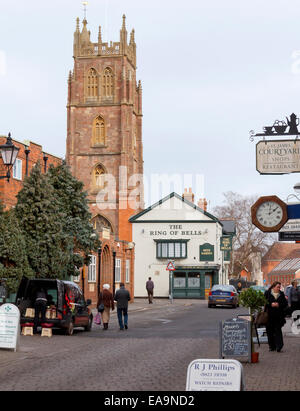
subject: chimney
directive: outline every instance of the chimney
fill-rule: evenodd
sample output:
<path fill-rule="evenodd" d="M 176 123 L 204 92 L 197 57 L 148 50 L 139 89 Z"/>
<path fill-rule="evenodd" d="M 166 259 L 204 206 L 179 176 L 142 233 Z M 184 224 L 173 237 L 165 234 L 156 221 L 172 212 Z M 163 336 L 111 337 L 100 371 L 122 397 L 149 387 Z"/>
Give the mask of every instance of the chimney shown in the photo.
<path fill-rule="evenodd" d="M 204 210 L 205 211 L 207 211 L 207 204 L 208 204 L 206 199 L 204 197 L 203 199 L 199 199 L 198 203 L 198 207 Z"/>
<path fill-rule="evenodd" d="M 186 200 L 187 200 L 192 203 L 194 203 L 194 195 L 192 191 L 192 188 L 189 188 L 189 192 L 186 187 L 184 190 L 184 194 L 181 196 Z"/>

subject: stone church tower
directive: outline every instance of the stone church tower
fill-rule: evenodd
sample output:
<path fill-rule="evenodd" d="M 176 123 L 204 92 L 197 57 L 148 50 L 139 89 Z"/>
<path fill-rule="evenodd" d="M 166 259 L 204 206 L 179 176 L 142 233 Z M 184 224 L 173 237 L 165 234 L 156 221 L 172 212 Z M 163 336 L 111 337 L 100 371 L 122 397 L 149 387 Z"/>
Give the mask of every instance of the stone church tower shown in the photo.
<path fill-rule="evenodd" d="M 66 161 L 70 165 L 73 175 L 84 183 L 87 192 L 94 225 L 98 232 L 101 240 L 105 240 L 107 248 L 107 257 L 108 261 L 114 248 L 122 259 L 122 245 L 126 250 L 126 245 L 132 241 L 131 225 L 128 221 L 129 217 L 143 209 L 143 179 L 142 114 L 142 91 L 141 82 L 136 82 L 136 43 L 133 29 L 128 40 L 124 15 L 120 34 L 120 42 L 103 43 L 100 26 L 97 43 L 91 42 L 91 34 L 87 27 L 87 20 L 84 18 L 82 29 L 78 17 L 74 37 L 74 69 L 70 72 L 68 82 L 67 127 L 67 140 Z M 127 195 L 131 195 L 130 202 Z M 103 245 L 103 259 L 105 249 Z M 103 271 L 110 269 L 103 267 Z"/>

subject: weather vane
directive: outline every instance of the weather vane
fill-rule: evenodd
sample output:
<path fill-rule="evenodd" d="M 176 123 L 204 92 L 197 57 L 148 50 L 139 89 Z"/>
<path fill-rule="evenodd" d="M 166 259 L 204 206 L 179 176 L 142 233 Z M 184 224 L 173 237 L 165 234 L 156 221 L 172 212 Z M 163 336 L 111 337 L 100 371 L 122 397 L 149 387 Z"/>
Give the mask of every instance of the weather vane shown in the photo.
<path fill-rule="evenodd" d="M 82 3 L 84 7 L 84 18 L 86 21 L 87 15 L 87 8 L 88 2 L 87 1 L 83 1 Z"/>

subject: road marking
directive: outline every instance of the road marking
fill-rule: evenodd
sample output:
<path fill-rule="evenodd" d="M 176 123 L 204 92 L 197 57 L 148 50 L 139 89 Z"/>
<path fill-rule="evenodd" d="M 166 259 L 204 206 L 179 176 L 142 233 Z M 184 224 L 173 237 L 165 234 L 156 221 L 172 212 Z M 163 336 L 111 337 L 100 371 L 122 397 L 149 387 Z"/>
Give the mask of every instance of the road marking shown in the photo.
<path fill-rule="evenodd" d="M 157 319 L 155 320 L 160 321 L 164 324 L 172 322 L 172 320 L 164 319 Z"/>

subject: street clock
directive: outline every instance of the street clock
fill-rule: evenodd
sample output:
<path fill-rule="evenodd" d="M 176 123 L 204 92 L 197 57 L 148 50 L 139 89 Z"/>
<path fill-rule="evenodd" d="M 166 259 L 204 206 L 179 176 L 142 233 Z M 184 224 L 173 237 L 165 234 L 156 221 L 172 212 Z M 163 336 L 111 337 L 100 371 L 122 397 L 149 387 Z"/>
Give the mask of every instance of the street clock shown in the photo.
<path fill-rule="evenodd" d="M 278 232 L 282 226 L 286 223 L 288 219 L 287 214 L 287 205 L 281 200 L 276 196 L 268 196 L 260 197 L 251 208 L 252 223 L 263 232 Z"/>

